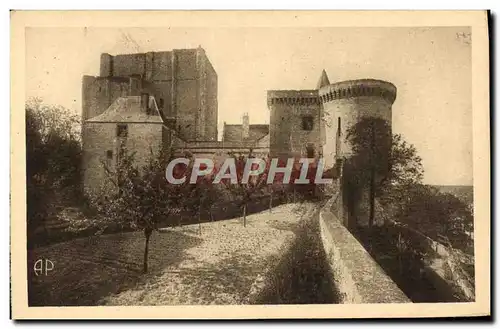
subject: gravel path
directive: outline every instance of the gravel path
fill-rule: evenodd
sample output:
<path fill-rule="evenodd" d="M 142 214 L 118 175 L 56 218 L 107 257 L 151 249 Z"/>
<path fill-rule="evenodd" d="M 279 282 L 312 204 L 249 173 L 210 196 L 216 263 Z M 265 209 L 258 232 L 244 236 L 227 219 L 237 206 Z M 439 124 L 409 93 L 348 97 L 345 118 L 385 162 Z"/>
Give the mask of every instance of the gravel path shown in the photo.
<path fill-rule="evenodd" d="M 290 204 L 274 208 L 271 214 L 267 211 L 247 216 L 247 226 L 243 227 L 242 218 L 202 224 L 200 233 L 199 225 L 191 225 L 170 229 L 154 234 L 150 243 L 149 274 L 141 274 L 144 239 L 142 232 L 123 233 L 75 240 L 35 250 L 28 255 L 30 305 L 150 305 L 209 304 L 248 304 L 250 292 L 254 293 L 260 279 L 290 247 L 294 240 L 296 226 L 314 213 L 315 204 L 294 205 Z M 51 259 L 55 268 L 46 276 L 36 276 L 32 270 L 35 261 L 41 258 Z"/>

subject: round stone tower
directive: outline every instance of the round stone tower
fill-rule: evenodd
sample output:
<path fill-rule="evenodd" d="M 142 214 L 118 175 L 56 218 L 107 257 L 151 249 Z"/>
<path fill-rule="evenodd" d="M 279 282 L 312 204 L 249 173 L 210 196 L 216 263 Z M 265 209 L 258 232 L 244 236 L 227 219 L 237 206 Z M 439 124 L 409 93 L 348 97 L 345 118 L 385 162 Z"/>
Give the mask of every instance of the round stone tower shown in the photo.
<path fill-rule="evenodd" d="M 323 106 L 323 116 L 325 124 L 325 138 L 323 146 L 323 156 L 325 160 L 326 167 L 332 167 L 336 158 L 349 157 L 351 149 L 346 139 L 346 132 L 350 127 L 366 117 L 372 117 L 384 119 L 391 128 L 392 120 L 392 105 L 396 98 L 396 87 L 391 83 L 384 81 L 372 79 L 359 79 L 339 82 L 322 86 L 319 90 L 319 99 Z"/>

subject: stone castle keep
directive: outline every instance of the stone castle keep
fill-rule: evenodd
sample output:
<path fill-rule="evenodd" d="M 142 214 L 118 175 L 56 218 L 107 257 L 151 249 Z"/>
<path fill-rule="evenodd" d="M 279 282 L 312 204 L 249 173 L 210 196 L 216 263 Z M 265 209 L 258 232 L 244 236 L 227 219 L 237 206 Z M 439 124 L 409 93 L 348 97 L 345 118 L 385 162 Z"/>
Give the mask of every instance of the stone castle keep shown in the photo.
<path fill-rule="evenodd" d="M 324 157 L 327 169 L 332 167 L 338 158 L 349 156 L 350 149 L 344 135 L 349 126 L 364 117 L 380 117 L 391 123 L 392 105 L 396 97 L 396 87 L 388 82 L 371 79 L 354 80 L 331 83 L 323 70 L 315 90 L 271 90 L 266 93 L 270 117 L 269 124 L 250 124 L 248 112 L 243 115 L 242 124 L 223 124 L 222 141 L 217 140 L 218 133 L 217 74 L 203 49 L 199 48 L 137 54 L 115 55 L 101 54 L 100 76 L 84 76 L 82 86 L 82 123 L 84 186 L 85 190 L 94 190 L 101 187 L 106 175 L 103 163 L 112 169 L 123 152 L 135 152 L 137 161 L 144 161 L 153 152 L 173 146 L 177 150 L 188 151 L 195 156 L 212 157 L 235 153 L 246 154 L 250 152 L 258 156 L 288 157 L 292 156 L 311 157 Z"/>

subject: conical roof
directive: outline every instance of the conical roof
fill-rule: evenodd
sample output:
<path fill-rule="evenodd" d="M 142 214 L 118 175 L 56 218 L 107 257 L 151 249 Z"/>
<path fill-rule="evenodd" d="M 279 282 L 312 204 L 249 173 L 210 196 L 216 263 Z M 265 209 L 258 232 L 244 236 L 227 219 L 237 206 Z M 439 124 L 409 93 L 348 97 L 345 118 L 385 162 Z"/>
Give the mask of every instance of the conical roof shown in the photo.
<path fill-rule="evenodd" d="M 317 85 L 317 89 L 319 89 L 325 86 L 330 85 L 330 83 L 327 74 L 325 70 L 323 70 L 320 78 Z"/>

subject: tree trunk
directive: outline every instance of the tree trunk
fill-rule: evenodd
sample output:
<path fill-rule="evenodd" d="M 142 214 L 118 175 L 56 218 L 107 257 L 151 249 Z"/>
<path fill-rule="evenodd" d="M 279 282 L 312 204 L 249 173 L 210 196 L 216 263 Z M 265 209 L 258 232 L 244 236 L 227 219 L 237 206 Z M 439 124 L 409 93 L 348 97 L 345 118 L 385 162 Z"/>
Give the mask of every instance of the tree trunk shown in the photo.
<path fill-rule="evenodd" d="M 374 161 L 375 161 L 374 157 L 375 139 L 375 133 L 373 125 L 373 121 L 371 124 L 371 141 L 370 164 L 370 209 L 369 222 L 370 236 L 371 234 L 371 229 L 373 225 L 374 219 L 374 206 L 375 198 L 375 170 L 374 165 L 375 165 Z"/>
<path fill-rule="evenodd" d="M 403 273 L 402 253 L 402 241 L 401 234 L 399 234 L 398 237 L 398 246 L 397 244 L 398 253 L 397 255 L 399 267 L 399 274 L 402 275 Z"/>
<path fill-rule="evenodd" d="M 144 259 L 143 268 L 143 272 L 146 273 L 148 272 L 148 261 L 149 243 L 152 232 L 152 229 L 148 228 L 145 228 L 144 232 L 146 240 L 145 242 Z"/>
<path fill-rule="evenodd" d="M 243 208 L 243 224 L 245 228 L 246 226 L 246 210 L 247 206 L 246 203 L 244 203 Z"/>
<path fill-rule="evenodd" d="M 273 195 L 272 191 L 270 194 L 269 210 L 270 213 L 272 213 L 273 196 Z"/>
<path fill-rule="evenodd" d="M 199 232 L 200 236 L 201 234 L 201 228 L 202 230 L 201 222 L 201 218 L 202 204 L 202 200 L 200 196 L 200 200 L 198 214 Z"/>
<path fill-rule="evenodd" d="M 371 171 L 370 184 L 370 205 L 369 224 L 369 228 L 371 229 L 373 225 L 374 221 L 375 209 L 375 175 L 373 167 L 372 167 Z"/>

